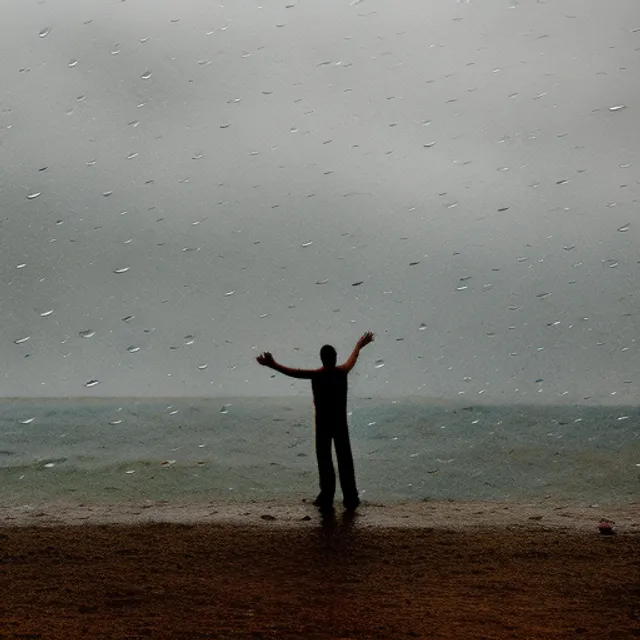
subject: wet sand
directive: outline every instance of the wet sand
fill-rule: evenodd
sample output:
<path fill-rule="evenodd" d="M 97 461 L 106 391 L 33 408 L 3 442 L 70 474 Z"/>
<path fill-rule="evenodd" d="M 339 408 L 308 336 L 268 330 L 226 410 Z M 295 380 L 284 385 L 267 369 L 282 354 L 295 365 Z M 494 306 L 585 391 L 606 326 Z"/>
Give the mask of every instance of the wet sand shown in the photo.
<path fill-rule="evenodd" d="M 640 636 L 640 529 L 636 507 L 620 507 L 606 515 L 616 521 L 617 536 L 600 536 L 596 524 L 602 508 L 561 506 L 459 503 L 364 505 L 352 519 L 337 508 L 334 518 L 321 518 L 311 507 L 264 503 L 243 505 L 154 506 L 121 508 L 66 507 L 4 510 L 0 536 L 0 638 L 265 638 L 307 639 L 485 638 L 631 638 Z"/>

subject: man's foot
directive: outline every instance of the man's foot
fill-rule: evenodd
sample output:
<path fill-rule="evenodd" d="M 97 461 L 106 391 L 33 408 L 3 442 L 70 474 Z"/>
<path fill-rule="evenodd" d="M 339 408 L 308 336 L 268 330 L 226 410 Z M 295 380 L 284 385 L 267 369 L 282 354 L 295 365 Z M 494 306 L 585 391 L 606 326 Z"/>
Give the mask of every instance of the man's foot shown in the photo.
<path fill-rule="evenodd" d="M 315 500 L 313 501 L 313 505 L 322 509 L 329 509 L 333 508 L 333 499 L 319 494 Z"/>
<path fill-rule="evenodd" d="M 356 510 L 355 509 L 360 505 L 360 501 L 358 497 L 353 498 L 345 499 L 343 502 L 344 508 L 350 511 Z"/>

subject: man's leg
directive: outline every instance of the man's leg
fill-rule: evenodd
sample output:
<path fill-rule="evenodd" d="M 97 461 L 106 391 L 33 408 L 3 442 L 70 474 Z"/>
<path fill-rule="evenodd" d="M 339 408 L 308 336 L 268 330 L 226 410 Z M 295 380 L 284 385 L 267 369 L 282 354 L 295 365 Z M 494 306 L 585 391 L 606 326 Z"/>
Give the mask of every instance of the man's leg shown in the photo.
<path fill-rule="evenodd" d="M 335 443 L 341 489 L 343 494 L 343 503 L 346 508 L 354 508 L 358 506 L 360 502 L 358 497 L 352 453 L 347 424 L 337 429 L 335 437 Z"/>
<path fill-rule="evenodd" d="M 319 472 L 320 494 L 314 503 L 317 506 L 328 506 L 332 505 L 334 497 L 336 480 L 332 457 L 332 437 L 329 431 L 316 427 L 315 442 L 318 467 Z"/>

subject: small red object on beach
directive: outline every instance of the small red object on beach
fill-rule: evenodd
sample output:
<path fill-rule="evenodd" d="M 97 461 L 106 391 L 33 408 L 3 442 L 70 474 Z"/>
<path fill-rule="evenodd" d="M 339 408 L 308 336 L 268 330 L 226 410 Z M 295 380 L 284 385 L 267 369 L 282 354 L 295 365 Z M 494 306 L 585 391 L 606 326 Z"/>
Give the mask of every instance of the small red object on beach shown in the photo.
<path fill-rule="evenodd" d="M 615 531 L 612 525 L 615 524 L 614 522 L 604 518 L 599 521 L 598 526 L 599 530 L 602 535 L 615 535 Z"/>

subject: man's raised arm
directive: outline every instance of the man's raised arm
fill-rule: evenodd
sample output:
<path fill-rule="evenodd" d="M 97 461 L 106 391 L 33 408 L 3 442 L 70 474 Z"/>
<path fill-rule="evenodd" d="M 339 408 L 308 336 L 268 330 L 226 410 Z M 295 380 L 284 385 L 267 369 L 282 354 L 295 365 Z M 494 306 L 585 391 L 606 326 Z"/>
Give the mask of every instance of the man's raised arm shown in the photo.
<path fill-rule="evenodd" d="M 354 367 L 358 358 L 360 350 L 365 346 L 374 340 L 374 334 L 371 332 L 366 332 L 358 341 L 353 351 L 347 361 L 343 364 L 339 366 L 339 368 L 348 372 Z"/>
<path fill-rule="evenodd" d="M 265 352 L 259 355 L 256 359 L 258 363 L 290 377 L 301 379 L 309 379 L 312 377 L 316 370 L 297 369 L 286 367 L 276 362 L 270 352 Z"/>

